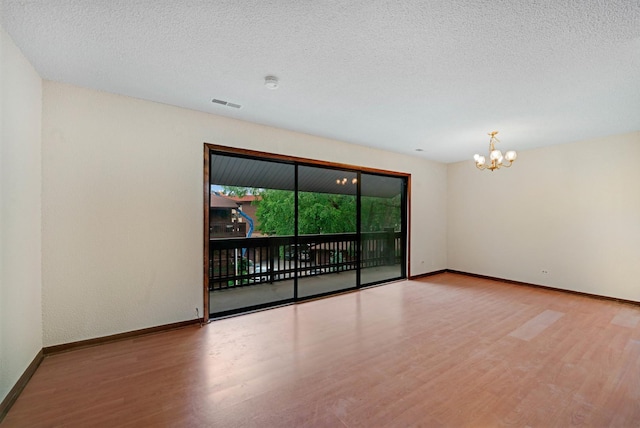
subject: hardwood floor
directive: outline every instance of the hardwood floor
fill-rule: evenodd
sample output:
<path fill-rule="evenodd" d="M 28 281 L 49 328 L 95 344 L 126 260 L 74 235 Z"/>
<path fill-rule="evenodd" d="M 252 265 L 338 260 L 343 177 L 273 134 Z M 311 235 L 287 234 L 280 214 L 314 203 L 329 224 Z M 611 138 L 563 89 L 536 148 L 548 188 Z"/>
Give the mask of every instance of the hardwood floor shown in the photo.
<path fill-rule="evenodd" d="M 315 301 L 217 321 L 202 328 L 196 326 L 54 355 L 46 358 L 0 426 L 4 427 L 116 427 L 265 427 L 316 426 L 320 427 L 495 426 L 535 427 L 602 426 L 640 427 L 640 306 L 445 273 L 416 281 L 400 282 Z"/>

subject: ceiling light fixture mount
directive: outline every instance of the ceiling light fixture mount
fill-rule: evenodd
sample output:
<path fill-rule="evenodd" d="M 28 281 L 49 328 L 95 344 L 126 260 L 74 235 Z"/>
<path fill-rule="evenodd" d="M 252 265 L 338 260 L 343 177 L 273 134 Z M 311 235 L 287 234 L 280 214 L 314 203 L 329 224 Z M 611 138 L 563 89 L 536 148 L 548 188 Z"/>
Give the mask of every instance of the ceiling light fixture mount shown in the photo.
<path fill-rule="evenodd" d="M 265 83 L 264 83 L 267 88 L 273 90 L 277 89 L 279 85 L 279 81 L 277 77 L 273 76 L 266 76 L 265 79 Z"/>
<path fill-rule="evenodd" d="M 496 137 L 499 131 L 493 131 L 487 134 L 490 136 L 489 147 L 489 154 L 490 164 L 486 164 L 486 158 L 478 154 L 474 155 L 476 167 L 481 170 L 488 169 L 493 171 L 502 167 L 510 167 L 517 158 L 517 153 L 512 150 L 507 151 L 503 156 L 502 152 L 495 148 L 495 143 L 500 142 Z"/>

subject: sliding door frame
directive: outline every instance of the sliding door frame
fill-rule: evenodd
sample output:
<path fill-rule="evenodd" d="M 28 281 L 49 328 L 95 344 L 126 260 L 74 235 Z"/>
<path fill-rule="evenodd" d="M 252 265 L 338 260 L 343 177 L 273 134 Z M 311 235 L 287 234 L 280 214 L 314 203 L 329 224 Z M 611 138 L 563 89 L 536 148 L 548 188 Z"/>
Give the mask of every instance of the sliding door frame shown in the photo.
<path fill-rule="evenodd" d="M 358 177 L 356 210 L 357 214 L 357 233 L 360 234 L 361 216 L 361 173 L 369 173 L 401 178 L 405 179 L 406 187 L 403 197 L 405 202 L 401 208 L 404 215 L 405 224 L 402 229 L 405 238 L 404 255 L 404 262 L 402 268 L 405 277 L 410 277 L 411 221 L 410 215 L 411 191 L 411 174 L 400 172 L 347 164 L 305 158 L 219 145 L 204 142 L 203 153 L 203 279 L 203 322 L 209 321 L 210 315 L 209 311 L 210 305 L 209 294 L 209 253 L 210 249 L 209 236 L 209 212 L 211 192 L 211 158 L 212 152 L 222 155 L 235 155 L 258 160 L 273 161 L 295 165 L 295 187 L 296 191 L 295 204 L 295 235 L 297 240 L 298 232 L 298 165 L 348 170 L 356 173 Z M 356 271 L 358 288 L 360 288 L 360 267 Z M 298 301 L 297 286 L 295 290 L 294 302 Z M 357 254 L 358 267 L 360 264 L 360 250 Z"/>

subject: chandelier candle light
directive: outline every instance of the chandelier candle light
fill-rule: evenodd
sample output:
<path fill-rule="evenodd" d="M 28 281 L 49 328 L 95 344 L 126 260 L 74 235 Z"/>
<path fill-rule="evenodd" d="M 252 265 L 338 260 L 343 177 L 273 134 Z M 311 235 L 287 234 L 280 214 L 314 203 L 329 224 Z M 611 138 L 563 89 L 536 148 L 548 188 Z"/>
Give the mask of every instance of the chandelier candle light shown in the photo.
<path fill-rule="evenodd" d="M 489 154 L 490 164 L 486 164 L 486 160 L 485 157 L 478 154 L 473 155 L 477 168 L 481 170 L 488 169 L 493 171 L 502 167 L 510 167 L 517 157 L 517 153 L 512 150 L 508 151 L 503 155 L 501 151 L 495 148 L 495 143 L 500 141 L 496 138 L 497 130 L 489 133 L 490 137 L 489 148 Z"/>

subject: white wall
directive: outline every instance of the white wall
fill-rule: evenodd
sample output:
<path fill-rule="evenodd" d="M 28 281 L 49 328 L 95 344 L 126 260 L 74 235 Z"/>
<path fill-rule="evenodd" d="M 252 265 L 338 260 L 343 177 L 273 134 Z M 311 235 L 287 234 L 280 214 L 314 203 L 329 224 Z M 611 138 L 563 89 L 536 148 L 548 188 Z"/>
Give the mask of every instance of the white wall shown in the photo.
<path fill-rule="evenodd" d="M 42 82 L 39 76 L 15 45 L 7 33 L 0 26 L 0 283 L 0 402 L 4 399 L 42 347 L 41 284 L 41 138 Z"/>
<path fill-rule="evenodd" d="M 446 165 L 283 130 L 174 107 L 45 81 L 43 115 L 43 294 L 44 345 L 49 346 L 195 318 L 196 306 L 202 315 L 203 142 L 342 163 L 412 173 L 412 220 L 411 274 L 418 274 L 446 268 Z"/>
<path fill-rule="evenodd" d="M 472 160 L 448 165 L 448 265 L 450 269 L 636 301 L 640 301 L 640 170 L 640 132 L 522 152 L 512 168 L 493 172 L 476 170 Z M 507 139 L 502 148 L 508 149 Z"/>

